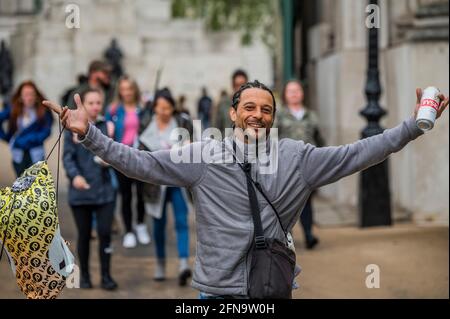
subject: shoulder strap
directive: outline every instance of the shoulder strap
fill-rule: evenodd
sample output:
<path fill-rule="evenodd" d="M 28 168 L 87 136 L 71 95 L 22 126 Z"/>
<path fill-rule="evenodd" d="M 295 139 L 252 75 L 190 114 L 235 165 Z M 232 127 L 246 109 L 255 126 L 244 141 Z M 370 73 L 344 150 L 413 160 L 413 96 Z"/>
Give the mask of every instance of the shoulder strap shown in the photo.
<path fill-rule="evenodd" d="M 282 229 L 286 239 L 288 240 L 287 232 L 283 226 L 280 216 L 277 210 L 268 198 L 264 191 L 259 183 L 254 181 L 250 175 L 251 169 L 251 163 L 245 163 L 243 164 L 239 163 L 235 155 L 234 151 L 231 152 L 236 162 L 240 167 L 246 175 L 247 181 L 247 185 L 249 196 L 250 204 L 252 211 L 252 215 L 254 215 L 252 206 L 256 206 L 258 212 L 257 216 L 260 224 L 262 224 L 259 212 L 259 208 L 256 195 L 253 186 L 254 185 L 264 198 L 271 207 L 275 213 L 279 223 Z M 233 140 L 233 148 L 236 148 L 235 142 Z M 256 224 L 254 221 L 255 225 L 255 234 L 257 230 Z M 254 199 L 252 197 L 254 193 Z M 263 236 L 263 232 L 261 231 L 261 232 Z M 252 217 L 255 219 L 255 216 Z M 262 231 L 262 225 L 261 228 Z"/>
<path fill-rule="evenodd" d="M 252 214 L 253 224 L 254 222 L 255 238 L 256 249 L 266 249 L 266 243 L 263 229 L 262 224 L 259 207 L 256 194 L 252 182 L 247 173 L 251 171 L 251 165 L 248 163 L 243 164 L 245 165 L 240 166 L 244 171 L 246 173 L 247 187 L 249 197 L 249 201 Z"/>
<path fill-rule="evenodd" d="M 250 175 L 251 164 L 247 163 L 242 164 L 238 163 L 238 165 L 239 165 L 246 175 L 247 179 L 247 183 L 250 183 L 250 185 L 254 185 L 256 188 L 264 198 L 266 201 L 271 207 L 274 212 L 275 212 L 276 216 L 286 238 L 287 240 L 287 232 L 283 226 L 280 216 L 278 212 L 267 196 L 264 192 L 260 184 L 252 179 Z M 255 195 L 255 203 L 257 203 L 256 193 L 255 193 L 253 187 L 252 188 Z M 248 165 L 248 169 L 243 166 Z M 250 192 L 249 195 L 250 197 Z M 259 206 L 258 209 L 259 211 Z"/>

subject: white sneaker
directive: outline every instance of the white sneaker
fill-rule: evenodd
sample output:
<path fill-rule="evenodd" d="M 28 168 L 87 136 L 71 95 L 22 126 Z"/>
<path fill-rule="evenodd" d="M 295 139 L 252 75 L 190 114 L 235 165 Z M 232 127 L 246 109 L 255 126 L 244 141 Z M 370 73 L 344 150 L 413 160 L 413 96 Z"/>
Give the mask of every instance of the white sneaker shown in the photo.
<path fill-rule="evenodd" d="M 155 273 L 154 278 L 155 281 L 164 281 L 165 279 L 165 260 L 163 259 L 158 259 L 156 263 Z"/>
<path fill-rule="evenodd" d="M 135 230 L 136 230 L 137 238 L 139 243 L 145 245 L 149 244 L 151 241 L 151 239 L 147 230 L 147 228 L 146 224 L 137 224 Z"/>
<path fill-rule="evenodd" d="M 123 239 L 123 247 L 126 248 L 135 248 L 137 244 L 136 240 L 136 236 L 131 232 L 127 233 L 126 233 Z"/>

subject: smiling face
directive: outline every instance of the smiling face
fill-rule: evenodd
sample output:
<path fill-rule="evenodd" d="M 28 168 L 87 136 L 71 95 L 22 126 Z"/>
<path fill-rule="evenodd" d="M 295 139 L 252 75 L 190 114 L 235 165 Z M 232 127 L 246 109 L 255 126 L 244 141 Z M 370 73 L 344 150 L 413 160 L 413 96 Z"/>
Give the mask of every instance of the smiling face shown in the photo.
<path fill-rule="evenodd" d="M 239 103 L 235 109 L 233 108 L 230 109 L 230 117 L 236 127 L 248 132 L 250 138 L 256 139 L 261 137 L 265 133 L 268 137 L 274 118 L 274 103 L 271 94 L 265 90 L 257 88 L 249 88 L 242 91 Z"/>

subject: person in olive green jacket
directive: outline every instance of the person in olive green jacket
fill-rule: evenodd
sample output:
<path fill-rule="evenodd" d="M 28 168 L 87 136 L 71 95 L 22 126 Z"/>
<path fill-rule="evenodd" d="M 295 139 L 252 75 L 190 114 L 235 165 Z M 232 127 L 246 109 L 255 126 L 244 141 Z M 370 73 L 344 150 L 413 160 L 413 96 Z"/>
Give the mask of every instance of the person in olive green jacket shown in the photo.
<path fill-rule="evenodd" d="M 326 145 L 319 131 L 318 117 L 315 112 L 309 109 L 303 104 L 304 96 L 303 88 L 300 82 L 296 80 L 290 80 L 285 85 L 282 96 L 283 106 L 279 111 L 275 119 L 276 123 L 275 127 L 278 127 L 278 132 L 279 138 L 290 138 L 296 140 L 301 140 L 312 145 L 320 147 Z M 307 249 L 312 249 L 319 242 L 318 238 L 314 236 L 312 231 L 313 219 L 313 210 L 311 198 L 310 196 L 300 216 L 300 219 L 304 232 Z"/>

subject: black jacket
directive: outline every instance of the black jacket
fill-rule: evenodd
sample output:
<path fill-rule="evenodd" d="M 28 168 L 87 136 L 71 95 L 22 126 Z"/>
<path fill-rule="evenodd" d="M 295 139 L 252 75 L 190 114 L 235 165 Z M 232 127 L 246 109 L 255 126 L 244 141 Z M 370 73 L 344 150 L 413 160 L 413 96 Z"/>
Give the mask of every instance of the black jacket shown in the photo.
<path fill-rule="evenodd" d="M 102 166 L 94 162 L 94 155 L 80 144 L 76 144 L 73 139 L 73 134 L 66 130 L 65 135 L 63 157 L 63 162 L 66 173 L 70 181 L 69 194 L 69 205 L 99 205 L 109 203 L 114 201 L 116 193 L 112 183 L 112 173 L 111 168 Z M 72 185 L 72 179 L 78 175 L 83 176 L 91 187 L 87 190 L 77 190 Z M 107 128 L 105 120 L 101 120 L 94 125 L 101 130 L 103 134 L 107 135 Z"/>

